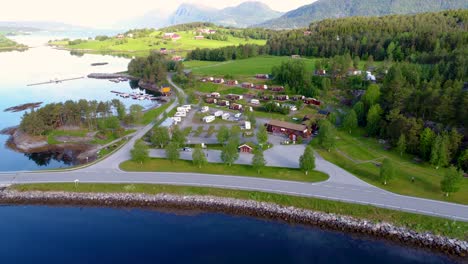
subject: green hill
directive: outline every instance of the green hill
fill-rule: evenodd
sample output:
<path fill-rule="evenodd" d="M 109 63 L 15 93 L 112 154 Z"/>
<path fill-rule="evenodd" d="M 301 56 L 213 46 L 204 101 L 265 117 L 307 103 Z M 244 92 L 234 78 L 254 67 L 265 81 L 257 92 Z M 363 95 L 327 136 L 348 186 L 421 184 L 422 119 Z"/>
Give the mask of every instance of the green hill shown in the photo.
<path fill-rule="evenodd" d="M 0 35 L 0 51 L 18 50 L 22 50 L 27 48 L 27 47 L 14 41 L 9 39 L 3 35 L 1 33 Z"/>
<path fill-rule="evenodd" d="M 464 0 L 368 0 L 364 1 L 360 0 L 319 0 L 311 4 L 303 6 L 295 10 L 288 12 L 279 18 L 270 20 L 260 24 L 257 26 L 268 28 L 296 28 L 307 27 L 310 22 L 317 21 L 328 18 L 337 18 L 353 16 L 379 16 L 393 14 L 412 14 L 426 12 L 432 12 L 453 9 L 464 9 L 468 8 L 468 1 Z"/>

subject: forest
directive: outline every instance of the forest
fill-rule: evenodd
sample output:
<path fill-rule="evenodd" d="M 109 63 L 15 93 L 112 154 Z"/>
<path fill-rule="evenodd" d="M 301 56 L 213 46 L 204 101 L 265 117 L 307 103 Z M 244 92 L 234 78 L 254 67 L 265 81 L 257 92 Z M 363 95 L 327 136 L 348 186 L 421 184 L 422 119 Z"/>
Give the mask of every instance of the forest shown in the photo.
<path fill-rule="evenodd" d="M 51 103 L 25 114 L 22 118 L 19 128 L 26 133 L 32 135 L 44 135 L 60 127 L 67 126 L 86 128 L 90 131 L 106 131 L 110 130 L 114 133 L 118 134 L 122 132 L 121 122 L 128 124 L 136 123 L 141 120 L 143 113 L 143 107 L 139 105 L 132 105 L 129 109 L 128 113 L 122 102 L 116 99 L 106 102 L 93 100 L 89 101 L 82 99 L 78 101 L 69 100 L 62 103 Z"/>
<path fill-rule="evenodd" d="M 244 59 L 261 55 L 269 54 L 268 46 L 261 46 L 253 44 L 244 44 L 246 45 L 231 46 L 213 49 L 200 49 L 198 48 L 189 52 L 186 58 L 189 60 L 218 61 L 223 61 L 240 59 Z"/>

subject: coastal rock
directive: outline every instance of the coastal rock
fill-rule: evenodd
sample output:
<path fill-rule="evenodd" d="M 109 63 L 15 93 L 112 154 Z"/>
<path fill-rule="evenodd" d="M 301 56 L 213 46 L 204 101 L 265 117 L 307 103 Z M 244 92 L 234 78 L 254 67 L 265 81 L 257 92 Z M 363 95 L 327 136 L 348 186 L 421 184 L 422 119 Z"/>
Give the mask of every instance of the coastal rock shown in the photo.
<path fill-rule="evenodd" d="M 47 140 L 43 137 L 37 136 L 31 136 L 23 132 L 19 129 L 18 129 L 12 134 L 11 138 L 11 142 L 15 145 L 15 148 L 23 152 L 28 152 L 32 150 L 33 149 L 37 149 L 44 148 L 48 146 L 48 144 Z"/>
<path fill-rule="evenodd" d="M 121 193 L 81 193 L 59 192 L 20 192 L 9 189 L 0 192 L 0 203 L 15 204 L 46 204 L 69 205 L 107 206 L 122 207 L 139 207 L 162 208 L 186 210 L 198 210 L 218 212 L 281 220 L 293 223 L 319 226 L 323 228 L 346 232 L 367 234 L 404 244 L 425 248 L 460 257 L 468 256 L 468 242 L 427 233 L 418 233 L 412 230 L 386 223 L 376 223 L 363 219 L 356 219 L 352 217 L 318 212 L 292 207 L 286 207 L 270 203 L 209 196 L 182 196 L 166 194 L 149 195 L 145 194 Z"/>

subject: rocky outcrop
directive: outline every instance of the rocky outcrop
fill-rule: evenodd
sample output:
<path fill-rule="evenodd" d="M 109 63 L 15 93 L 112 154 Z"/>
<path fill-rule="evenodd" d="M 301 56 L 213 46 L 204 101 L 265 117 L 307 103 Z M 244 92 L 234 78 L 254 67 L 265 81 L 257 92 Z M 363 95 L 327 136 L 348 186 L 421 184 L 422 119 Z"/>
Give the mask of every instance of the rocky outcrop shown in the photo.
<path fill-rule="evenodd" d="M 139 207 L 162 208 L 189 210 L 197 210 L 223 212 L 232 214 L 243 215 L 281 220 L 294 223 L 318 226 L 323 228 L 368 235 L 395 241 L 408 245 L 412 245 L 462 257 L 468 255 L 468 242 L 427 233 L 420 233 L 404 228 L 385 223 L 374 223 L 370 221 L 344 216 L 313 211 L 291 207 L 286 207 L 270 203 L 206 196 L 182 196 L 162 194 L 154 195 L 119 193 L 121 194 L 97 193 L 38 192 L 20 192 L 8 189 L 0 193 L 0 202 L 15 204 L 42 204 L 75 205 L 105 206 L 120 207 Z"/>
<path fill-rule="evenodd" d="M 31 136 L 24 132 L 20 129 L 16 129 L 10 138 L 11 142 L 17 150 L 28 153 L 34 150 L 46 148 L 48 145 L 48 143 L 45 137 L 35 136 Z"/>
<path fill-rule="evenodd" d="M 139 80 L 138 85 L 138 86 L 147 90 L 158 92 L 160 91 L 160 90 L 157 84 L 154 84 L 154 83 L 142 80 Z"/>

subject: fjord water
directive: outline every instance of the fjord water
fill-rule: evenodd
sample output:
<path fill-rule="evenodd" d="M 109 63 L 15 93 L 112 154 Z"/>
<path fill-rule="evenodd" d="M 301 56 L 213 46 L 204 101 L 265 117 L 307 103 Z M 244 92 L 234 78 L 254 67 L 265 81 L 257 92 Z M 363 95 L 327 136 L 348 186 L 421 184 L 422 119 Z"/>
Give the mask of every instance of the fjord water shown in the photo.
<path fill-rule="evenodd" d="M 113 83 L 105 80 L 87 79 L 87 78 L 59 83 L 54 83 L 36 86 L 26 86 L 32 83 L 46 82 L 52 79 L 63 79 L 81 77 L 93 72 L 101 72 L 112 73 L 126 70 L 129 59 L 115 56 L 87 54 L 80 56 L 73 55 L 68 51 L 54 49 L 45 45 L 48 39 L 54 39 L 54 36 L 40 35 L 14 37 L 17 41 L 33 47 L 26 51 L 0 52 L 0 130 L 7 127 L 18 125 L 24 112 L 15 113 L 5 112 L 3 110 L 10 107 L 26 103 L 39 102 L 49 103 L 83 99 L 103 101 L 118 98 L 128 106 L 132 104 L 140 104 L 145 107 L 150 107 L 152 103 L 148 101 L 143 102 L 117 97 L 109 91 L 113 90 L 131 93 L 129 82 Z M 72 162 L 62 158 L 58 158 L 48 153 L 37 153 L 33 155 L 26 155 L 10 150 L 5 146 L 8 136 L 0 135 L 0 171 L 34 170 L 39 169 L 65 167 L 72 165 Z M 108 62 L 108 65 L 100 66 L 90 66 L 96 62 Z"/>
<path fill-rule="evenodd" d="M 322 230 L 303 226 L 295 226 L 273 221 L 211 213 L 188 213 L 164 212 L 136 209 L 87 208 L 32 206 L 2 206 L 0 210 L 0 249 L 1 263 L 149 263 L 380 263 L 451 263 L 448 258 L 421 250 L 396 245 L 382 241 L 356 237 L 347 234 Z"/>

